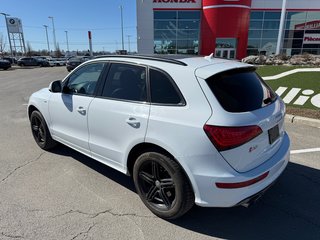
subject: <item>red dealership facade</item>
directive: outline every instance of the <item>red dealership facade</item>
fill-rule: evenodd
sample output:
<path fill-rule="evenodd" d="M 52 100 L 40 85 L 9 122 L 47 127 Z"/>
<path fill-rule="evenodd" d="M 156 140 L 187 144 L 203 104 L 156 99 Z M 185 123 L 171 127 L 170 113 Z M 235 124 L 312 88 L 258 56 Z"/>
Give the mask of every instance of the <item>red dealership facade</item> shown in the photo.
<path fill-rule="evenodd" d="M 319 50 L 320 46 L 318 41 L 320 34 L 320 1 L 316 0 L 303 1 L 293 0 L 284 0 L 285 4 L 280 0 L 137 0 L 137 40 L 138 52 L 142 54 L 193 54 L 208 55 L 212 53 L 219 57 L 239 59 L 252 54 L 275 54 L 277 50 L 284 54 L 291 55 L 307 52 L 316 54 L 320 54 Z"/>

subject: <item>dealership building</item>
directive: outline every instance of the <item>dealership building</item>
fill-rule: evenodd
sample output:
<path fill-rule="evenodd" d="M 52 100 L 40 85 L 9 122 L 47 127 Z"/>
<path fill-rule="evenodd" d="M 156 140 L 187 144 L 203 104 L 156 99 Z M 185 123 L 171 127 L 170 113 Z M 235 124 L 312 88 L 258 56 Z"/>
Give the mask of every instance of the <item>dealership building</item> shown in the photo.
<path fill-rule="evenodd" d="M 137 0 L 137 45 L 139 54 L 193 54 L 208 55 L 213 53 L 218 57 L 234 59 L 240 59 L 247 56 L 260 54 L 267 55 L 281 53 L 289 56 L 297 54 L 309 53 L 320 55 L 320 0 L 194 0 Z"/>

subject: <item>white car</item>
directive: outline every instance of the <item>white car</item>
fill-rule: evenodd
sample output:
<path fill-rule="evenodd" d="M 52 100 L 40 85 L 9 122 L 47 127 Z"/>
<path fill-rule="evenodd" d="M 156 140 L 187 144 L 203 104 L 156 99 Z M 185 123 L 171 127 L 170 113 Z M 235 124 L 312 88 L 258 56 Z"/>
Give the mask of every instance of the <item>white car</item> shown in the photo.
<path fill-rule="evenodd" d="M 286 167 L 289 160 L 290 139 L 284 129 L 285 104 L 262 80 L 251 65 L 233 61 L 212 58 L 212 56 L 174 59 L 142 56 L 108 56 L 84 62 L 62 80 L 52 82 L 49 87 L 36 92 L 30 97 L 28 109 L 32 133 L 37 144 L 43 149 L 50 149 L 60 142 L 94 159 L 133 177 L 136 189 L 144 204 L 157 216 L 167 219 L 178 218 L 188 211 L 194 204 L 205 207 L 229 207 L 241 205 L 247 206 L 256 199 L 279 177 Z"/>
<path fill-rule="evenodd" d="M 65 66 L 66 64 L 66 59 L 62 58 L 56 58 L 54 59 L 55 61 L 56 66 Z"/>
<path fill-rule="evenodd" d="M 52 59 L 46 59 L 49 63 L 50 68 L 51 67 L 56 66 L 56 61 Z"/>

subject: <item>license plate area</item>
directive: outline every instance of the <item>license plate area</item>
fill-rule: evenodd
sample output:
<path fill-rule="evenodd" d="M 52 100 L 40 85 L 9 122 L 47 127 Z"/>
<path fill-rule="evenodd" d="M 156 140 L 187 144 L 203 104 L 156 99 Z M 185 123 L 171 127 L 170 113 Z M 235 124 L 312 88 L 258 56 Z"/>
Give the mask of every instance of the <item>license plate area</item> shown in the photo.
<path fill-rule="evenodd" d="M 268 130 L 269 142 L 271 144 L 272 144 L 278 139 L 280 135 L 279 130 L 279 125 L 277 125 L 272 128 Z"/>

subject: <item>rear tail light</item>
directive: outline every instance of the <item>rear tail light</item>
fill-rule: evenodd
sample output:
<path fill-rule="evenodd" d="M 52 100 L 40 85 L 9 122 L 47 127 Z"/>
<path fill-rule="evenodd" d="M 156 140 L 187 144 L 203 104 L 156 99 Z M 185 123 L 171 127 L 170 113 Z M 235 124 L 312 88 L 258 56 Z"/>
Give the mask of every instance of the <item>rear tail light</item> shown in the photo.
<path fill-rule="evenodd" d="M 222 151 L 234 148 L 244 144 L 261 134 L 262 132 L 261 128 L 258 126 L 254 126 L 232 127 L 228 127 L 208 125 L 204 125 L 204 130 L 211 141 L 219 151 Z"/>

